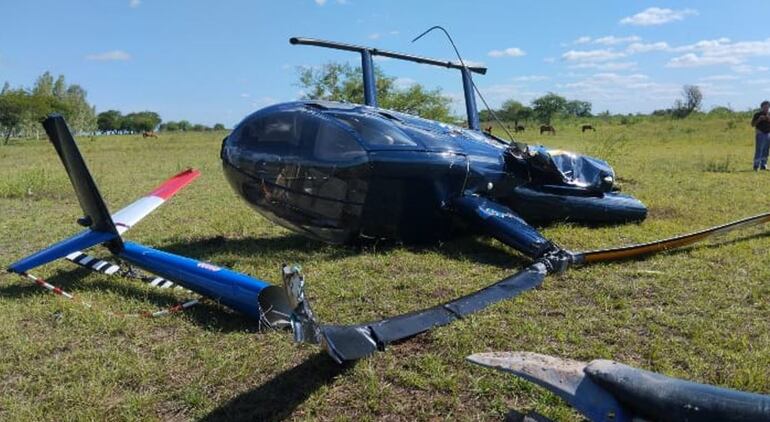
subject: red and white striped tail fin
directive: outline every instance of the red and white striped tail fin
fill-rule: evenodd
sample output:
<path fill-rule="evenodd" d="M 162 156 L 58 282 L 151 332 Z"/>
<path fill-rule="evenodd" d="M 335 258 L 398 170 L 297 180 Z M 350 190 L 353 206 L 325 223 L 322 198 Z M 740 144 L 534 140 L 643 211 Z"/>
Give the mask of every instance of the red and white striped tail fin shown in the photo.
<path fill-rule="evenodd" d="M 119 234 L 123 234 L 179 191 L 200 176 L 200 171 L 193 169 L 187 169 L 168 179 L 148 194 L 118 211 L 111 216 Z"/>

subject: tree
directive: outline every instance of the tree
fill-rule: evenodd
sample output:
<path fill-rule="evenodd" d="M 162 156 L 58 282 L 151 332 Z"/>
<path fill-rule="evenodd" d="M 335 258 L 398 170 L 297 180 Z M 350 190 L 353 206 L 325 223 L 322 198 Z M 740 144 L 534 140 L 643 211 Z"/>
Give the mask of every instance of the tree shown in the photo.
<path fill-rule="evenodd" d="M 137 132 L 149 132 L 154 131 L 155 128 L 159 126 L 162 120 L 156 112 L 144 111 L 142 112 L 137 112 L 128 114 L 122 119 L 121 126 L 121 130 L 125 130 L 136 133 Z"/>
<path fill-rule="evenodd" d="M 564 111 L 567 101 L 565 98 L 551 92 L 532 101 L 532 108 L 535 115 L 541 123 L 550 124 L 553 116 Z"/>
<path fill-rule="evenodd" d="M 520 120 L 528 120 L 534 114 L 532 109 L 513 99 L 509 99 L 503 103 L 500 110 L 497 112 L 498 118 L 504 121 L 513 121 L 516 126 L 518 126 Z"/>
<path fill-rule="evenodd" d="M 113 132 L 117 131 L 121 129 L 121 124 L 123 117 L 121 112 L 116 110 L 109 110 L 98 114 L 97 119 L 97 127 L 99 131 L 104 132 Z"/>
<path fill-rule="evenodd" d="M 587 101 L 573 100 L 571 101 L 567 101 L 564 107 L 564 113 L 569 116 L 576 117 L 591 117 L 592 115 L 591 110 L 593 105 Z"/>
<path fill-rule="evenodd" d="M 376 88 L 379 107 L 417 115 L 425 118 L 444 121 L 453 121 L 450 111 L 451 98 L 444 96 L 439 89 L 430 90 L 418 84 L 412 84 L 405 88 L 398 88 L 395 83 L 396 78 L 385 75 L 379 67 L 375 65 Z M 348 64 L 332 63 L 327 63 L 319 69 L 307 68 L 300 68 L 298 85 L 303 89 L 305 98 L 319 100 L 342 101 L 361 104 L 364 102 L 364 93 L 360 67 L 354 68 Z"/>
<path fill-rule="evenodd" d="M 186 131 L 190 130 L 192 126 L 190 122 L 186 120 L 182 120 L 178 122 L 177 121 L 178 129 L 178 130 L 182 131 Z"/>
<path fill-rule="evenodd" d="M 213 130 L 217 131 L 221 131 L 226 129 L 225 128 L 224 124 L 218 123 L 217 123 L 213 126 Z"/>
<path fill-rule="evenodd" d="M 29 94 L 22 90 L 6 90 L 0 97 L 0 125 L 4 131 L 4 144 L 6 144 L 12 135 L 21 125 L 25 116 Z"/>
<path fill-rule="evenodd" d="M 684 85 L 682 92 L 683 98 L 676 100 L 673 111 L 674 117 L 681 118 L 685 118 L 694 112 L 699 110 L 702 104 L 703 96 L 699 87 L 695 85 Z"/>
<path fill-rule="evenodd" d="M 45 71 L 42 75 L 38 77 L 33 87 L 32 92 L 32 96 L 53 96 L 53 90 L 54 80 L 52 76 L 49 71 Z"/>

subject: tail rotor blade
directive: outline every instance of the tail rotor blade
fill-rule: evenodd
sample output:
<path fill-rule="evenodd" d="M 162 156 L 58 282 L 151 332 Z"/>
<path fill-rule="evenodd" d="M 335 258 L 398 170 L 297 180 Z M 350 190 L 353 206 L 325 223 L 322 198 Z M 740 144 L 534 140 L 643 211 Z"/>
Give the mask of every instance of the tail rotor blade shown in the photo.
<path fill-rule="evenodd" d="M 758 215 L 696 232 L 657 241 L 621 247 L 583 252 L 577 253 L 573 253 L 573 262 L 578 265 L 627 259 L 679 248 L 699 242 L 716 235 L 723 234 L 738 229 L 765 223 L 770 222 L 770 213 L 764 213 Z"/>

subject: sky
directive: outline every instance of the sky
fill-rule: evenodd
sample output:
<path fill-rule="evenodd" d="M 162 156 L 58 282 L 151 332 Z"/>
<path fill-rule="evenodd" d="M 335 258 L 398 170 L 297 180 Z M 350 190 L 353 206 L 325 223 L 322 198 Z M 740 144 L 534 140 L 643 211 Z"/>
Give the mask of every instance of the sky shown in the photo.
<path fill-rule="evenodd" d="M 0 83 L 7 81 L 14 87 L 30 87 L 41 73 L 47 70 L 85 88 L 98 113 L 112 108 L 127 112 L 147 110 L 157 111 L 165 121 L 182 119 L 210 125 L 221 123 L 231 127 L 250 113 L 270 104 L 298 99 L 302 94 L 297 82 L 298 67 L 318 66 L 330 61 L 360 63 L 358 54 L 289 44 L 289 37 L 302 36 L 345 42 L 444 59 L 455 59 L 453 50 L 441 33 L 435 32 L 412 44 L 411 39 L 432 25 L 443 25 L 452 35 L 465 61 L 489 67 L 488 73 L 473 78 L 492 108 L 510 98 L 526 103 L 548 92 L 593 103 L 593 112 L 634 113 L 669 107 L 680 97 L 683 84 L 699 85 L 704 93 L 704 109 L 722 105 L 745 111 L 770 97 L 770 3 L 754 1 L 575 1 L 523 2 L 519 1 L 251 0 L 16 0 L 0 1 Z M 457 71 L 380 58 L 376 63 L 401 86 L 419 83 L 453 97 L 455 113 L 463 114 L 461 78 Z"/>

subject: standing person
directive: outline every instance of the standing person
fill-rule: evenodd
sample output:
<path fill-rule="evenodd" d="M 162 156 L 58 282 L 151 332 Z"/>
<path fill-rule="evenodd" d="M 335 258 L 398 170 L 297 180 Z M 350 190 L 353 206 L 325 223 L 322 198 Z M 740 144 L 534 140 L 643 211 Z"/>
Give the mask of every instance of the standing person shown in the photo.
<path fill-rule="evenodd" d="M 770 145 L 770 101 L 763 101 L 759 112 L 755 113 L 750 124 L 755 128 L 755 152 L 753 166 L 754 171 L 760 170 L 767 170 L 768 152 Z"/>

